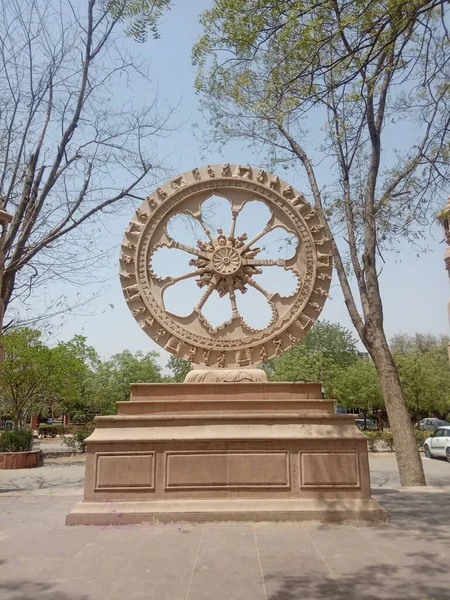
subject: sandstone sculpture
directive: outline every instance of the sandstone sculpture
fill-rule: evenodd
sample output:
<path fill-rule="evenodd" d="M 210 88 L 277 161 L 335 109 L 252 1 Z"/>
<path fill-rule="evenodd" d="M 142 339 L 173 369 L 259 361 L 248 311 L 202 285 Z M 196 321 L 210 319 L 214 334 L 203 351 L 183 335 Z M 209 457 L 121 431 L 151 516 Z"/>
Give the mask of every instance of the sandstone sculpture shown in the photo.
<path fill-rule="evenodd" d="M 164 348 L 182 358 L 201 365 L 227 369 L 252 366 L 281 354 L 302 338 L 318 317 L 328 293 L 331 277 L 331 260 L 330 243 L 317 213 L 300 193 L 276 176 L 251 167 L 226 163 L 194 169 L 172 179 L 152 193 L 137 210 L 125 233 L 120 260 L 121 281 L 125 297 L 131 312 L 140 323 L 152 323 L 143 330 Z M 164 293 L 171 286 L 186 278 L 196 278 L 197 285 L 205 291 L 188 317 L 180 317 L 169 312 L 164 305 Z M 266 297 L 272 312 L 272 319 L 266 328 L 256 329 L 245 322 L 236 304 L 236 294 L 245 293 L 249 285 Z M 278 226 L 299 238 L 295 255 L 287 260 L 258 258 L 260 250 L 256 242 Z M 178 277 L 159 277 L 152 268 L 152 259 L 155 252 L 162 247 L 179 249 L 191 256 L 192 271 Z M 252 200 L 262 201 L 269 207 L 271 216 L 265 227 L 251 239 L 244 233 L 235 235 L 236 219 L 247 202 Z M 202 219 L 202 203 L 213 195 L 225 197 L 230 203 L 232 216 L 229 231 L 219 230 L 214 237 Z M 167 228 L 169 219 L 180 212 L 195 218 L 206 234 L 207 241 L 199 240 L 196 247 L 184 245 L 170 237 Z M 290 296 L 269 293 L 254 278 L 266 266 L 279 266 L 295 275 L 298 285 Z M 202 313 L 202 309 L 214 291 L 229 298 L 231 305 L 231 319 L 218 327 L 213 327 Z M 171 339 L 179 340 L 177 344 L 168 344 Z"/>

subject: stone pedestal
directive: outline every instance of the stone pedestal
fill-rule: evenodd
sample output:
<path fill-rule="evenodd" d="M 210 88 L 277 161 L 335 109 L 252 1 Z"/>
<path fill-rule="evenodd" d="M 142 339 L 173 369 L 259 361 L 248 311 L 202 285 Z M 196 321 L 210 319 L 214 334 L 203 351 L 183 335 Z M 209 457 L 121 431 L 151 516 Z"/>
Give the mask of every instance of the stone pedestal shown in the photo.
<path fill-rule="evenodd" d="M 119 403 L 119 415 L 96 417 L 96 430 L 88 439 L 84 500 L 76 505 L 67 517 L 66 524 L 120 524 L 179 521 L 294 521 L 307 520 L 338 521 L 357 519 L 375 521 L 386 520 L 386 511 L 371 497 L 366 437 L 355 427 L 353 415 L 335 415 L 333 401 L 321 399 L 321 386 L 317 383 L 238 383 L 132 384 L 131 401 Z"/>

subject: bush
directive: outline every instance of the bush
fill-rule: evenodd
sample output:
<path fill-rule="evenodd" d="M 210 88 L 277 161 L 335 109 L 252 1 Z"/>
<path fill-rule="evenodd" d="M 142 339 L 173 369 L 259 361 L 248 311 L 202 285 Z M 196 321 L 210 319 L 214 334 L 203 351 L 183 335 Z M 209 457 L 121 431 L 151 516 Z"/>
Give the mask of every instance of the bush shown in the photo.
<path fill-rule="evenodd" d="M 63 443 L 73 450 L 73 452 L 77 452 L 86 453 L 86 438 L 90 436 L 93 431 L 93 427 L 77 431 L 71 435 L 64 436 Z"/>
<path fill-rule="evenodd" d="M 62 435 L 66 433 L 66 428 L 61 424 L 40 424 L 38 427 L 38 434 L 44 437 L 55 437 L 58 435 Z"/>
<path fill-rule="evenodd" d="M 378 431 L 380 440 L 384 443 L 388 450 L 391 452 L 395 451 L 395 447 L 392 432 L 388 431 L 381 431 L 383 432 L 379 432 Z"/>
<path fill-rule="evenodd" d="M 26 452 L 32 450 L 33 440 L 33 434 L 31 430 L 20 430 L 18 431 L 6 431 L 0 434 L 0 452 Z"/>
<path fill-rule="evenodd" d="M 377 452 L 378 451 L 377 444 L 380 439 L 379 432 L 373 431 L 367 431 L 367 430 L 363 432 L 366 435 L 367 439 L 368 447 L 369 451 L 373 452 Z"/>
<path fill-rule="evenodd" d="M 423 445 L 424 443 L 427 438 L 432 433 L 429 431 L 423 431 L 419 429 L 415 429 L 415 436 L 417 444 L 419 448 L 419 449 L 423 449 Z"/>

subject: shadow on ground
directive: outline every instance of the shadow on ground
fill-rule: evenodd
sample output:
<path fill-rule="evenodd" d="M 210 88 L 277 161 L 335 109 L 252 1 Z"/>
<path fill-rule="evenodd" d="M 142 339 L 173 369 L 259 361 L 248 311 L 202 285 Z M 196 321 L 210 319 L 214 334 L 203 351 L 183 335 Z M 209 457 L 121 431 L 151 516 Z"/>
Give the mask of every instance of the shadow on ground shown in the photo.
<path fill-rule="evenodd" d="M 416 560 L 415 572 L 418 576 L 423 578 L 423 582 L 412 582 L 408 577 L 409 571 L 393 565 L 384 565 L 379 569 L 374 566 L 359 569 L 354 573 L 341 576 L 337 580 L 315 576 L 304 575 L 280 577 L 276 575 L 267 574 L 265 578 L 267 587 L 272 588 L 267 595 L 268 600 L 298 600 L 302 599 L 315 600 L 440 600 L 447 600 L 450 596 L 448 582 L 439 579 L 446 570 L 445 565 L 439 564 L 434 567 L 432 561 L 427 561 L 426 572 L 424 567 L 420 566 L 421 557 L 411 555 L 411 560 Z"/>
<path fill-rule="evenodd" d="M 27 580 L 12 580 L 4 582 L 0 581 L 0 598 L 3 600 L 90 600 L 90 596 L 86 594 L 67 593 L 58 589 L 54 584 L 45 582 L 38 582 Z"/>
<path fill-rule="evenodd" d="M 449 492 L 445 490 L 439 491 L 428 488 L 422 492 L 417 487 L 414 491 L 388 490 L 374 490 L 373 495 L 389 512 L 389 523 L 382 527 L 386 530 L 395 531 L 396 535 L 403 533 L 408 536 L 413 532 L 418 533 L 423 541 L 450 543 L 450 529 L 448 525 L 450 521 L 450 511 Z M 447 595 L 450 599 L 450 587 Z"/>

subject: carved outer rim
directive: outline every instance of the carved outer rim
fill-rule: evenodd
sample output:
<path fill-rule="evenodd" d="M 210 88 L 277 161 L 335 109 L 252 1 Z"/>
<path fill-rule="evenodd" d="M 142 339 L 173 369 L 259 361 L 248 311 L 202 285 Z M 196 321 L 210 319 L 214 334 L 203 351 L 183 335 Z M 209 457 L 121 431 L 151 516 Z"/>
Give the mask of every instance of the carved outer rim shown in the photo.
<path fill-rule="evenodd" d="M 226 368 L 238 366 L 237 355 L 240 349 L 250 349 L 253 363 L 257 363 L 263 346 L 269 360 L 277 355 L 273 340 L 281 338 L 283 351 L 292 347 L 291 336 L 301 339 L 316 320 L 322 309 L 330 286 L 332 265 L 330 242 L 326 238 L 324 225 L 302 194 L 274 175 L 253 167 L 242 167 L 240 176 L 236 174 L 241 166 L 230 164 L 225 177 L 221 175 L 224 164 L 199 168 L 200 180 L 195 178 L 194 169 L 172 179 L 150 194 L 138 209 L 128 226 L 123 240 L 120 261 L 121 282 L 125 298 L 134 316 L 146 333 L 170 352 L 186 359 L 192 346 L 196 347 L 195 363 L 204 364 L 203 352 L 210 350 L 212 367 L 220 354 L 226 352 Z M 273 321 L 263 330 L 252 330 L 252 334 L 242 339 L 219 340 L 198 335 L 187 330 L 177 323 L 159 306 L 151 292 L 149 261 L 154 248 L 159 245 L 157 240 L 151 245 L 153 232 L 162 220 L 167 218 L 187 199 L 206 191 L 211 193 L 237 189 L 249 191 L 249 200 L 260 198 L 270 206 L 275 204 L 282 209 L 295 227 L 295 232 L 304 248 L 306 256 L 306 273 L 301 286 L 292 294 L 297 296 L 290 310 L 282 319 Z M 263 172 L 263 182 L 256 179 Z M 210 171 L 216 174 L 211 178 Z"/>

